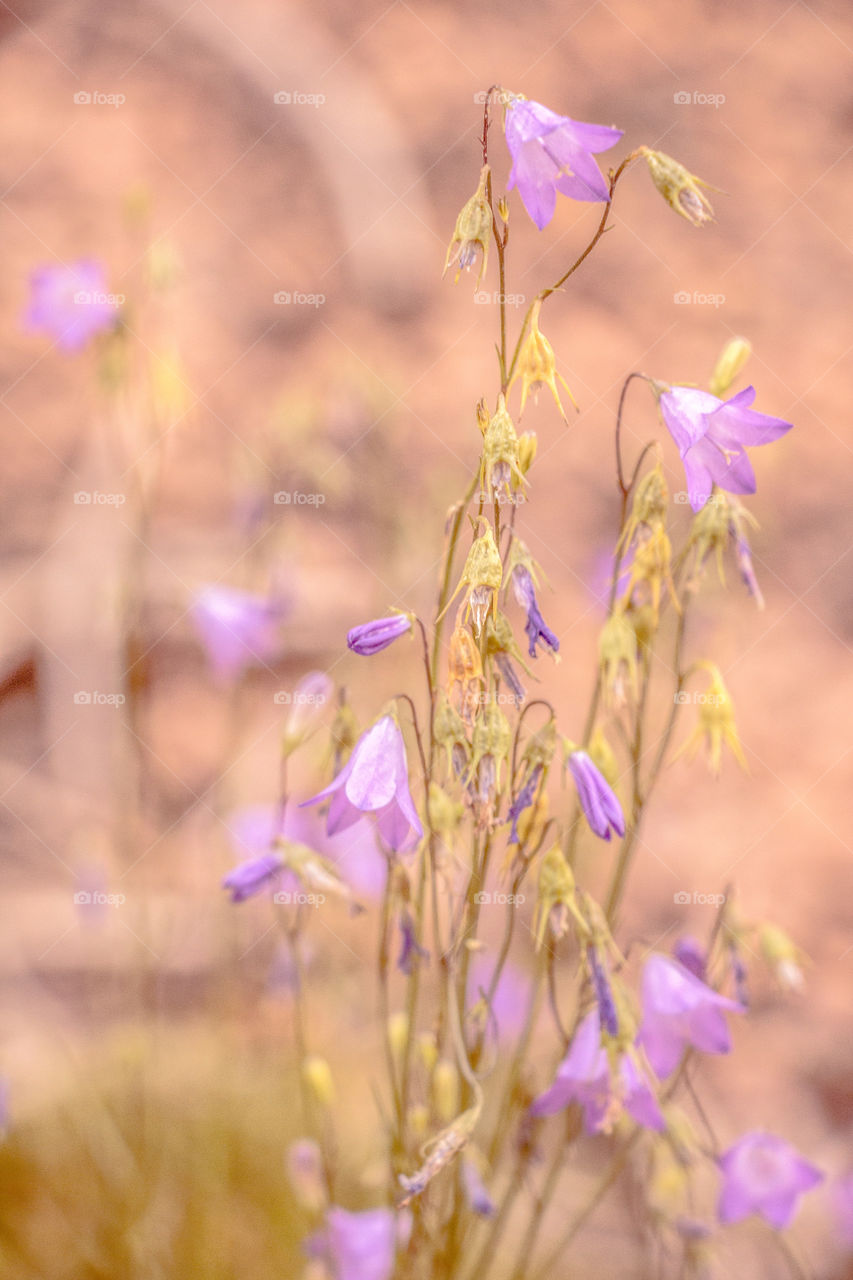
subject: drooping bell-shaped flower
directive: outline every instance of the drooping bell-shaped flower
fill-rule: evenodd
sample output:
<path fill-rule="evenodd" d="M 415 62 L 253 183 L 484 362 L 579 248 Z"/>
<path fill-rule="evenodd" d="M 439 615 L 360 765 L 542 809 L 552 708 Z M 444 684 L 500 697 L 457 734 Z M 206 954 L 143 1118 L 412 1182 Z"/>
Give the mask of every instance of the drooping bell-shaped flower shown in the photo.
<path fill-rule="evenodd" d="M 791 1144 L 776 1135 L 755 1131 L 746 1134 L 720 1157 L 719 1163 L 724 1179 L 718 1205 L 718 1219 L 725 1224 L 739 1221 L 753 1214 L 759 1214 L 773 1228 L 780 1230 L 788 1226 L 796 1213 L 800 1196 L 824 1181 L 824 1175 L 819 1169 L 803 1158 Z"/>
<path fill-rule="evenodd" d="M 380 1208 L 358 1212 L 351 1212 L 337 1206 L 333 1206 L 327 1211 L 324 1228 L 309 1240 L 305 1247 L 310 1255 L 323 1258 L 335 1280 L 390 1280 L 394 1268 L 398 1231 L 398 1217 L 392 1209 Z"/>
<path fill-rule="evenodd" d="M 643 1019 L 638 1042 L 642 1045 L 655 1072 L 662 1079 L 670 1075 L 678 1064 L 685 1049 L 690 1046 L 710 1054 L 724 1054 L 730 1051 L 731 1041 L 724 1012 L 743 1012 L 743 1005 L 716 992 L 677 961 L 658 953 L 652 953 L 646 961 L 642 982 Z"/>
<path fill-rule="evenodd" d="M 664 422 L 678 448 L 685 470 L 688 497 L 693 510 L 697 511 L 711 498 L 714 485 L 735 494 L 753 494 L 756 490 L 756 478 L 745 448 L 767 444 L 779 438 L 792 428 L 792 423 L 755 411 L 750 407 L 755 399 L 755 389 L 750 386 L 725 401 L 701 389 L 682 386 L 665 387 L 660 384 L 653 384 Z"/>
<path fill-rule="evenodd" d="M 538 605 L 533 578 L 529 568 L 524 563 L 517 563 L 513 569 L 510 580 L 516 600 L 527 611 L 527 620 L 525 628 L 529 644 L 529 657 L 537 657 L 537 644 L 555 654 L 559 651 L 560 643 L 558 638 L 550 629 L 545 622 Z"/>
<path fill-rule="evenodd" d="M 569 755 L 568 766 L 575 783 L 582 809 L 593 832 L 601 838 L 609 841 L 613 832 L 622 837 L 625 833 L 624 815 L 618 798 L 587 752 L 582 750 L 575 750 Z"/>
<path fill-rule="evenodd" d="M 606 1132 L 611 1129 L 623 1107 L 639 1125 L 661 1131 L 666 1127 L 650 1082 L 642 1073 L 635 1060 L 627 1053 L 620 1058 L 615 1077 L 606 1050 L 601 1042 L 601 1025 L 598 1008 L 594 1007 L 581 1021 L 551 1087 L 534 1101 L 530 1109 L 533 1116 L 552 1115 L 574 1102 L 583 1107 L 585 1128 L 588 1133 Z"/>
<path fill-rule="evenodd" d="M 331 800 L 327 821 L 327 833 L 332 835 L 354 825 L 366 812 L 375 815 L 381 836 L 389 847 L 398 852 L 411 850 L 423 836 L 423 829 L 409 790 L 407 759 L 402 735 L 394 716 L 384 715 L 358 739 L 346 764 L 330 785 L 300 806 L 315 804 L 327 799 Z"/>
<path fill-rule="evenodd" d="M 230 892 L 232 903 L 239 903 L 266 890 L 274 888 L 280 882 L 284 869 L 284 862 L 280 855 L 270 852 L 258 856 L 240 864 L 223 879 L 222 886 Z"/>
<path fill-rule="evenodd" d="M 280 627 L 286 610 L 283 603 L 240 589 L 214 584 L 201 590 L 195 598 L 191 611 L 196 628 L 215 674 L 222 681 L 236 680 L 248 667 L 257 664 L 266 665 L 278 655 L 281 645 Z"/>
<path fill-rule="evenodd" d="M 92 337 L 115 327 L 119 313 L 119 296 L 108 293 L 104 266 L 96 260 L 84 259 L 68 265 L 45 265 L 35 269 L 30 276 L 30 301 L 21 321 L 25 331 L 49 334 L 63 351 L 74 353 L 85 347 Z"/>
<path fill-rule="evenodd" d="M 527 212 L 541 231 L 550 221 L 555 211 L 557 192 L 579 201 L 596 202 L 610 200 L 609 187 L 593 156 L 614 146 L 623 135 L 616 129 L 577 121 L 557 114 L 538 102 L 515 98 L 509 102 L 506 114 L 506 139 L 513 163 L 507 186 L 508 191 L 517 187 Z"/>

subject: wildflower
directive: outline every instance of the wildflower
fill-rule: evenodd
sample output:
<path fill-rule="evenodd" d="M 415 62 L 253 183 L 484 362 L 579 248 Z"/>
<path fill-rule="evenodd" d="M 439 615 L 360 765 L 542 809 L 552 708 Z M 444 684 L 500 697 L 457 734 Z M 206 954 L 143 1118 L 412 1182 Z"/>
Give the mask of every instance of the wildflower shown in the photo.
<path fill-rule="evenodd" d="M 115 327 L 119 315 L 117 298 L 107 292 L 105 268 L 97 260 L 83 259 L 67 266 L 42 266 L 31 272 L 29 305 L 22 319 L 23 328 L 30 332 L 44 332 L 53 338 L 63 351 L 74 353 L 84 348 L 92 337 Z"/>
<path fill-rule="evenodd" d="M 479 288 L 486 271 L 489 243 L 493 221 L 487 193 L 490 170 L 488 165 L 482 167 L 477 191 L 467 202 L 459 214 L 447 253 L 443 275 L 454 262 L 457 268 L 454 283 L 458 282 L 460 273 L 471 268 L 476 262 L 478 254 L 482 254 L 480 270 L 475 289 Z"/>
<path fill-rule="evenodd" d="M 470 630 L 458 624 L 452 632 L 449 645 L 447 690 L 448 698 L 445 702 L 444 721 L 440 727 L 444 737 L 437 739 L 445 743 L 464 742 L 467 747 L 463 723 L 461 735 L 452 715 L 470 725 L 474 708 L 478 704 L 483 677 L 482 664 L 479 649 Z"/>
<path fill-rule="evenodd" d="M 742 504 L 715 486 L 709 502 L 698 511 L 692 523 L 687 542 L 687 550 L 693 557 L 690 582 L 691 588 L 698 582 L 706 559 L 714 552 L 720 582 L 725 585 L 724 553 L 730 546 L 734 547 L 735 555 L 742 579 L 760 609 L 764 607 L 764 600 L 754 572 L 751 549 L 746 531 L 749 526 L 757 528 L 759 523 Z"/>
<path fill-rule="evenodd" d="M 469 1156 L 465 1156 L 461 1163 L 462 1185 L 469 1206 L 472 1212 L 479 1216 L 489 1218 L 495 1215 L 496 1209 L 495 1205 L 485 1186 L 480 1170 L 476 1161 Z"/>
<path fill-rule="evenodd" d="M 417 960 L 429 961 L 429 952 L 418 941 L 414 921 L 408 909 L 404 908 L 401 912 L 399 918 L 399 925 L 401 940 L 400 951 L 397 961 L 397 969 L 407 976 L 411 976 Z"/>
<path fill-rule="evenodd" d="M 705 948 L 692 936 L 683 936 L 677 940 L 673 948 L 673 955 L 680 964 L 698 979 L 704 982 L 706 973 L 707 955 Z"/>
<path fill-rule="evenodd" d="M 579 408 L 566 381 L 557 371 L 553 348 L 539 328 L 539 317 L 542 299 L 536 299 L 531 310 L 528 333 L 520 351 L 517 365 L 509 385 L 509 391 L 519 377 L 522 381 L 519 420 L 523 415 L 528 394 L 532 390 L 536 396 L 540 387 L 544 385 L 549 387 L 562 417 L 567 420 L 556 384 L 558 378 L 578 412 Z"/>
<path fill-rule="evenodd" d="M 325 1227 L 306 1242 L 306 1250 L 312 1257 L 321 1257 L 326 1261 L 335 1280 L 390 1280 L 394 1270 L 398 1231 L 398 1219 L 393 1210 L 384 1207 L 360 1212 L 351 1212 L 333 1205 L 326 1214 Z"/>
<path fill-rule="evenodd" d="M 750 409 L 755 397 L 754 388 L 750 386 L 725 401 L 701 389 L 653 384 L 663 419 L 678 448 L 685 469 L 688 497 L 694 511 L 698 511 L 711 497 L 714 484 L 731 493 L 750 494 L 757 490 L 755 475 L 744 446 L 758 446 L 772 442 L 790 430 L 793 424 Z"/>
<path fill-rule="evenodd" d="M 543 649 L 549 649 L 555 654 L 559 651 L 560 641 L 543 620 L 536 597 L 534 582 L 529 568 L 522 563 L 517 563 L 512 571 L 511 580 L 516 601 L 527 611 L 527 621 L 525 629 L 529 643 L 529 656 L 535 658 L 537 654 L 537 644 L 542 644 Z"/>
<path fill-rule="evenodd" d="M 266 664 L 278 654 L 280 647 L 280 627 L 285 611 L 284 604 L 237 588 L 214 585 L 205 588 L 197 594 L 192 606 L 192 615 L 201 640 L 216 676 L 225 681 L 237 679 L 252 663 Z"/>
<path fill-rule="evenodd" d="M 496 792 L 500 792 L 502 783 L 502 766 L 508 762 L 512 735 L 508 721 L 496 701 L 490 700 L 481 710 L 474 724 L 472 735 L 472 754 L 468 778 L 478 778 L 477 796 L 481 809 L 481 822 L 485 822 L 488 808 Z"/>
<path fill-rule="evenodd" d="M 724 1179 L 718 1205 L 718 1219 L 725 1224 L 737 1222 L 754 1213 L 760 1215 L 773 1228 L 780 1230 L 788 1226 L 796 1213 L 800 1196 L 825 1180 L 823 1173 L 800 1155 L 792 1145 L 776 1135 L 756 1131 L 746 1134 L 720 1157 L 719 1163 Z"/>
<path fill-rule="evenodd" d="M 402 734 L 393 716 L 385 715 L 359 738 L 347 763 L 330 785 L 309 800 L 302 802 L 302 807 L 331 798 L 327 821 L 327 830 L 330 835 L 345 830 L 357 822 L 363 813 L 376 814 L 379 831 L 386 844 L 396 852 L 411 850 L 423 836 L 423 829 L 409 790 L 406 753 Z"/>
<path fill-rule="evenodd" d="M 350 650 L 362 656 L 370 656 L 383 650 L 412 628 L 412 615 L 400 613 L 359 625 L 349 631 L 347 637 L 347 644 Z"/>
<path fill-rule="evenodd" d="M 599 662 L 605 705 L 614 709 L 621 709 L 628 703 L 629 698 L 636 699 L 638 692 L 637 637 L 622 608 L 618 606 L 610 615 L 599 636 Z"/>
<path fill-rule="evenodd" d="M 622 837 L 625 833 L 625 820 L 619 800 L 586 751 L 573 749 L 568 758 L 568 765 L 575 783 L 582 809 L 593 832 L 601 838 L 609 841 L 613 832 Z"/>
<path fill-rule="evenodd" d="M 595 946 L 589 945 L 586 949 L 587 963 L 601 1024 L 608 1035 L 615 1038 L 619 1032 L 619 1022 L 609 977 L 606 967 Z"/>
<path fill-rule="evenodd" d="M 668 1077 L 678 1064 L 684 1049 L 690 1045 L 709 1054 L 724 1054 L 730 1051 L 731 1041 L 723 1011 L 743 1012 L 743 1006 L 713 990 L 677 961 L 653 952 L 646 962 L 642 982 L 643 1020 L 638 1041 L 642 1045 L 655 1072 L 662 1079 Z"/>
<path fill-rule="evenodd" d="M 575 200 L 608 202 L 610 198 L 609 187 L 593 158 L 593 154 L 610 149 L 622 136 L 622 132 L 612 128 L 579 122 L 557 114 L 537 102 L 515 98 L 509 102 L 506 117 L 506 139 L 513 163 L 507 186 L 508 191 L 517 186 L 526 210 L 541 231 L 550 221 L 555 211 L 557 191 Z"/>
<path fill-rule="evenodd" d="M 558 939 L 564 936 L 568 929 L 570 914 L 579 919 L 579 913 L 575 903 L 575 880 L 572 872 L 559 845 L 555 844 L 544 854 L 539 872 L 536 910 L 534 914 L 533 929 L 536 940 L 536 950 L 540 949 L 544 941 L 546 930 L 550 930 L 552 937 Z M 586 930 L 586 923 L 580 917 L 579 922 Z"/>
<path fill-rule="evenodd" d="M 222 887 L 229 889 L 232 903 L 239 903 L 268 889 L 274 887 L 279 881 L 284 868 L 284 862 L 280 855 L 273 853 L 266 853 L 242 863 L 227 875 L 222 882 Z"/>
<path fill-rule="evenodd" d="M 700 696 L 697 724 L 693 732 L 678 752 L 675 758 L 685 754 L 690 760 L 704 741 L 707 746 L 711 771 L 715 776 L 720 773 L 723 745 L 727 745 L 742 768 L 746 771 L 748 767 L 740 742 L 734 717 L 732 702 L 718 669 L 715 665 L 708 663 L 699 663 L 711 673 L 711 681 L 706 692 Z"/>
<path fill-rule="evenodd" d="M 527 780 L 519 791 L 509 808 L 507 818 L 512 825 L 508 842 L 511 845 L 519 843 L 518 822 L 524 810 L 531 807 L 534 803 L 543 769 L 542 765 L 537 765 L 531 772 Z"/>
<path fill-rule="evenodd" d="M 558 1069 L 552 1087 L 535 1099 L 530 1109 L 532 1114 L 538 1116 L 555 1114 L 573 1102 L 581 1106 L 584 1113 L 584 1126 L 587 1133 L 610 1132 L 623 1107 L 636 1122 L 644 1127 L 662 1131 L 665 1123 L 651 1085 L 628 1053 L 621 1055 L 614 1073 L 606 1050 L 601 1042 L 601 1027 L 599 1013 L 596 1006 L 582 1020 Z"/>
<path fill-rule="evenodd" d="M 666 154 L 641 146 L 637 152 L 645 157 L 653 183 L 667 202 L 678 214 L 697 226 L 713 220 L 713 208 L 700 188 L 711 185 L 692 174 L 679 162 Z"/>

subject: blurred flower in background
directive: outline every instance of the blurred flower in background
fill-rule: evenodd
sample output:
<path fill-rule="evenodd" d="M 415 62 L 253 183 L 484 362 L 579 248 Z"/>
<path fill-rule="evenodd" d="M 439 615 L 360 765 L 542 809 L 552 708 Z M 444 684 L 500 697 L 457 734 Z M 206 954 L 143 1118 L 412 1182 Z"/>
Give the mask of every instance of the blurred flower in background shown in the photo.
<path fill-rule="evenodd" d="M 737 1222 L 754 1213 L 762 1216 L 771 1227 L 782 1229 L 788 1226 L 796 1213 L 800 1196 L 823 1181 L 824 1177 L 820 1170 L 800 1156 L 793 1146 L 775 1135 L 759 1132 L 752 1132 L 745 1135 L 721 1156 L 719 1163 L 725 1179 L 719 1202 L 718 1215 L 722 1223 Z"/>
<path fill-rule="evenodd" d="M 236 680 L 252 665 L 266 665 L 279 655 L 281 648 L 280 626 L 287 611 L 285 603 L 232 587 L 214 585 L 203 588 L 196 596 L 192 606 L 192 616 L 198 633 L 216 677 L 225 683 Z"/>
<path fill-rule="evenodd" d="M 124 295 L 110 293 L 107 288 L 105 267 L 95 259 L 82 259 L 73 264 L 37 267 L 30 275 L 30 302 L 22 317 L 22 326 L 26 332 L 48 334 L 63 351 L 74 353 L 82 350 L 93 337 L 115 327 Z"/>

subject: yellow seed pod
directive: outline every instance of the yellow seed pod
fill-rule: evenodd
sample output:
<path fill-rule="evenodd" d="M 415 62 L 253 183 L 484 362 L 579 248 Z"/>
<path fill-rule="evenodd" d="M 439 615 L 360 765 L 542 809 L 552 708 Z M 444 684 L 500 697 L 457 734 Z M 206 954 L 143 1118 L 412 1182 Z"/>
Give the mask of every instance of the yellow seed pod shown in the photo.
<path fill-rule="evenodd" d="M 645 157 L 653 183 L 670 206 L 693 225 L 698 226 L 713 220 L 714 212 L 710 203 L 700 188 L 714 189 L 708 183 L 692 174 L 678 161 L 664 153 L 643 146 L 637 150 Z"/>
<path fill-rule="evenodd" d="M 728 342 L 723 349 L 718 359 L 710 380 L 709 387 L 712 394 L 719 397 L 724 397 L 747 362 L 752 350 L 750 342 L 742 337 L 735 337 Z"/>
<path fill-rule="evenodd" d="M 481 760 L 488 757 L 495 762 L 495 787 L 500 792 L 502 765 L 508 761 L 512 738 L 512 733 L 508 720 L 499 706 L 494 700 L 483 706 L 475 722 L 472 735 L 472 755 L 470 774 L 474 775 Z"/>
<path fill-rule="evenodd" d="M 426 1136 L 429 1126 L 429 1110 L 424 1104 L 416 1104 L 409 1108 L 408 1117 L 408 1122 L 410 1130 L 415 1139 L 422 1141 Z"/>
<path fill-rule="evenodd" d="M 402 1010 L 391 1015 L 388 1019 L 387 1028 L 388 1042 L 393 1053 L 398 1057 L 402 1055 L 408 1040 L 409 1022 L 407 1014 Z"/>
<path fill-rule="evenodd" d="M 475 289 L 479 288 L 486 270 L 493 219 L 487 195 L 487 189 L 490 170 L 486 164 L 482 169 L 477 190 L 460 211 L 448 249 L 443 274 L 447 271 L 453 261 L 456 265 L 455 283 L 462 272 L 475 264 L 478 254 L 482 254 L 481 266 Z"/>
<path fill-rule="evenodd" d="M 451 711 L 455 711 L 454 701 L 458 707 L 457 719 L 461 714 L 462 721 L 470 724 L 474 709 L 478 703 L 483 676 L 482 663 L 478 647 L 470 631 L 462 625 L 457 625 L 451 634 L 448 659 L 447 694 Z M 460 741 L 467 745 L 464 730 L 460 738 L 457 729 L 445 714 L 440 727 L 449 757 L 453 742 Z"/>
<path fill-rule="evenodd" d="M 520 377 L 522 385 L 519 418 L 523 416 L 528 394 L 532 390 L 535 396 L 541 386 L 548 386 L 552 393 L 562 418 L 567 421 L 556 383 L 557 379 L 562 384 L 577 411 L 578 406 L 566 381 L 557 371 L 553 348 L 539 328 L 539 321 L 542 299 L 537 299 L 534 303 L 531 312 L 528 332 L 520 351 L 517 364 L 510 383 L 510 389 Z"/>
<path fill-rule="evenodd" d="M 484 434 L 480 474 L 481 491 L 485 494 L 503 492 L 510 493 L 511 484 L 521 485 L 526 483 L 519 464 L 519 444 L 514 423 L 506 409 L 504 396 L 500 394 L 498 400 L 496 412 L 490 419 Z"/>
<path fill-rule="evenodd" d="M 562 937 L 568 929 L 569 913 L 575 914 L 575 878 L 559 845 L 555 844 L 544 855 L 540 868 L 537 891 L 537 901 L 534 915 L 533 928 L 537 950 L 541 949 L 549 924 L 553 937 Z"/>
<path fill-rule="evenodd" d="M 447 1059 L 441 1059 L 436 1065 L 432 1079 L 433 1103 L 436 1115 L 443 1124 L 449 1124 L 459 1111 L 459 1074 L 457 1068 L 453 1062 Z"/>
<path fill-rule="evenodd" d="M 430 1032 L 424 1032 L 417 1037 L 416 1044 L 417 1055 L 427 1072 L 431 1073 L 438 1059 L 438 1048 L 435 1035 Z"/>
<path fill-rule="evenodd" d="M 452 752 L 455 744 L 461 745 L 467 755 L 468 749 L 467 733 L 464 721 L 457 710 L 451 704 L 449 699 L 458 685 L 464 706 L 466 682 L 469 678 L 466 670 L 462 669 L 454 657 L 451 643 L 451 663 L 448 676 L 448 693 L 441 691 L 437 699 L 433 725 L 434 736 L 438 745 L 446 749 L 448 770 L 452 770 Z M 479 688 L 481 669 L 479 674 L 475 673 L 473 679 L 475 693 Z M 474 651 L 479 662 L 479 654 L 474 645 Z"/>
<path fill-rule="evenodd" d="M 720 774 L 723 745 L 727 746 L 743 769 L 748 773 L 748 765 L 741 746 L 734 717 L 733 704 L 718 668 L 710 662 L 702 662 L 696 665 L 710 672 L 711 678 L 707 691 L 703 694 L 693 695 L 699 707 L 696 727 L 675 758 L 685 754 L 689 760 L 703 744 L 707 748 L 709 767 L 715 776 Z M 683 700 L 689 700 L 690 694 L 683 694 Z"/>
<path fill-rule="evenodd" d="M 531 431 L 525 431 L 518 438 L 518 459 L 519 469 L 523 476 L 527 475 L 535 460 L 538 448 L 538 441 L 536 433 Z"/>
<path fill-rule="evenodd" d="M 628 703 L 629 697 L 635 700 L 638 694 L 637 648 L 638 642 L 636 633 L 622 608 L 617 607 L 607 620 L 599 636 L 599 664 L 605 705 L 613 709 L 620 709 Z"/>
<path fill-rule="evenodd" d="M 469 551 L 460 580 L 453 594 L 439 617 L 443 616 L 461 590 L 467 588 L 465 599 L 466 615 L 473 614 L 477 635 L 481 630 L 490 607 L 494 618 L 497 612 L 497 594 L 501 585 L 503 573 L 502 560 L 495 541 L 491 526 L 484 520 L 480 520 L 481 531 L 475 538 Z"/>
<path fill-rule="evenodd" d="M 302 1067 L 302 1074 L 304 1082 L 318 1103 L 324 1108 L 329 1108 L 335 1104 L 335 1091 L 333 1079 L 329 1064 L 325 1059 L 317 1055 L 310 1055 L 303 1060 Z"/>

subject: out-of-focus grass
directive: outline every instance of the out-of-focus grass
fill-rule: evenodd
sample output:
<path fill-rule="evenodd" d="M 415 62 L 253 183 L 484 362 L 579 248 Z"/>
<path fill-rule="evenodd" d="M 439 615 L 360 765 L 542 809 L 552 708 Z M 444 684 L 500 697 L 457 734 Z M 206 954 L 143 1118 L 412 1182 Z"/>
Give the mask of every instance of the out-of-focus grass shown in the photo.
<path fill-rule="evenodd" d="M 298 1086 L 292 1074 L 271 1054 L 248 1053 L 234 1038 L 205 1032 L 150 1036 L 136 1030 L 115 1034 L 68 1070 L 49 1099 L 14 1119 L 5 1142 L 0 1143 L 0 1275 L 18 1280 L 270 1280 L 299 1275 L 305 1261 L 299 1244 L 312 1225 L 292 1199 L 285 1171 L 285 1149 L 299 1131 Z"/>

